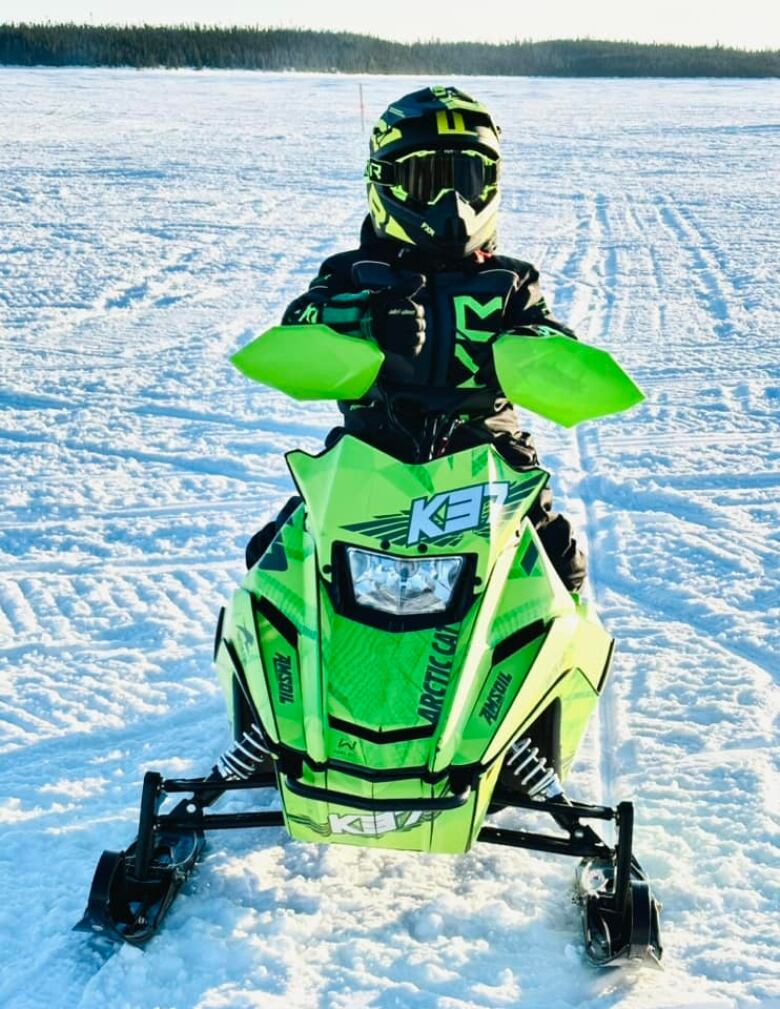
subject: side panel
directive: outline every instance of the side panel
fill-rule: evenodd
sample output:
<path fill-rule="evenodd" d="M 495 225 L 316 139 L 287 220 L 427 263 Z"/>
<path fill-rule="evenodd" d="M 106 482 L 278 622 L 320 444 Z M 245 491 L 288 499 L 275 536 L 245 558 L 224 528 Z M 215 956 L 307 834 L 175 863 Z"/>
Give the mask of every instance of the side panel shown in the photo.
<path fill-rule="evenodd" d="M 603 689 L 606 674 L 615 642 L 603 627 L 593 611 L 587 606 L 581 604 L 578 608 L 580 619 L 567 651 L 566 664 L 572 668 L 572 674 L 567 680 L 560 693 L 562 704 L 561 737 L 561 775 L 564 781 L 569 772 L 581 740 L 598 700 L 599 691 Z"/>
<path fill-rule="evenodd" d="M 265 598 L 292 626 L 291 631 L 297 635 L 305 624 L 306 616 L 303 577 L 304 565 L 307 555 L 307 545 L 304 541 L 304 508 L 300 505 L 280 530 L 259 563 L 247 573 L 242 586 L 258 599 Z"/>
<path fill-rule="evenodd" d="M 301 639 L 312 620 L 311 605 L 307 609 L 304 588 L 306 566 L 314 567 L 313 545 L 303 531 L 304 511 L 300 506 L 282 527 L 258 564 L 246 575 L 242 591 L 250 600 L 251 617 L 244 609 L 243 632 L 239 630 L 233 611 L 226 617 L 224 633 L 234 637 L 248 631 L 255 635 L 262 660 L 262 666 L 253 666 L 249 674 L 251 694 L 267 732 L 283 744 L 299 752 L 305 752 L 303 684 L 301 678 Z M 308 640 L 316 645 L 316 620 L 313 628 L 309 627 Z M 270 703 L 261 709 L 265 697 Z"/>
<path fill-rule="evenodd" d="M 567 674 L 565 663 L 566 649 L 576 629 L 578 618 L 574 615 L 555 619 L 550 626 L 544 641 L 519 690 L 512 702 L 508 704 L 504 718 L 485 753 L 484 762 L 488 763 L 498 757 L 506 748 L 533 720 L 556 695 L 556 690 Z"/>
<path fill-rule="evenodd" d="M 275 712 L 280 740 L 290 747 L 302 752 L 306 749 L 303 733 L 302 700 L 298 651 L 268 620 L 256 611 L 255 619 L 265 666 L 268 670 L 272 705 Z"/>
<path fill-rule="evenodd" d="M 562 780 L 566 779 L 570 770 L 581 739 L 586 729 L 598 699 L 598 695 L 587 677 L 580 668 L 575 668 L 568 677 L 559 694 L 562 704 L 561 741 L 560 770 Z"/>
<path fill-rule="evenodd" d="M 261 657 L 255 621 L 252 595 L 244 589 L 239 589 L 234 594 L 231 610 L 232 614 L 232 630 L 230 643 L 234 647 L 236 655 L 245 674 L 251 698 L 265 728 L 272 740 L 278 743 L 279 737 L 274 710 L 270 697 L 270 683 L 265 666 Z"/>
<path fill-rule="evenodd" d="M 575 605 L 571 596 L 562 583 L 545 552 L 538 535 L 528 520 L 524 519 L 520 528 L 520 534 L 515 559 L 510 569 L 502 591 L 501 600 L 490 633 L 490 643 L 494 647 L 522 628 L 540 621 L 548 623 L 555 617 L 569 616 L 575 612 Z"/>
<path fill-rule="evenodd" d="M 458 756 L 466 763 L 490 758 L 486 755 L 493 752 L 489 744 L 499 726 L 505 720 L 540 652 L 545 636 L 544 632 L 504 660 L 493 666 L 464 732 L 463 744 Z"/>

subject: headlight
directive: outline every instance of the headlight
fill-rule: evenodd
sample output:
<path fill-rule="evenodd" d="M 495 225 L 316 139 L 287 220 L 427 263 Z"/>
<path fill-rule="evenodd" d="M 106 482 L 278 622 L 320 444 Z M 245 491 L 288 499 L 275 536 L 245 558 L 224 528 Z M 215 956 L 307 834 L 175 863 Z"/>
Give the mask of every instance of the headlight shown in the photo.
<path fill-rule="evenodd" d="M 447 610 L 464 563 L 464 556 L 429 558 L 402 558 L 383 555 L 351 547 L 346 548 L 355 601 L 360 605 L 396 615 L 425 614 Z"/>

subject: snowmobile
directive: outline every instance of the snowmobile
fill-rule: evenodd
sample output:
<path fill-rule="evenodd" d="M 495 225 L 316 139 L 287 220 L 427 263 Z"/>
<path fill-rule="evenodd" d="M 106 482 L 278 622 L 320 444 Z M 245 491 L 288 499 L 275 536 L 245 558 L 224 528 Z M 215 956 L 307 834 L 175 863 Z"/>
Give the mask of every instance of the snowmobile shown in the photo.
<path fill-rule="evenodd" d="M 586 956 L 597 965 L 660 959 L 659 906 L 632 849 L 633 807 L 629 801 L 613 807 L 573 802 L 562 789 L 584 732 L 608 677 L 614 644 L 590 604 L 566 591 L 527 516 L 549 478 L 544 470 L 513 471 L 490 444 L 447 455 L 445 446 L 455 424 L 442 397 L 417 443 L 416 459 L 405 463 L 347 434 L 318 456 L 295 450 L 286 459 L 299 494 L 275 525 L 266 547 L 218 618 L 214 654 L 234 740 L 207 777 L 181 780 L 150 772 L 144 778 L 137 839 L 123 852 L 106 851 L 99 860 L 84 916 L 75 928 L 119 942 L 142 945 L 152 936 L 201 855 L 207 830 L 284 826 L 293 840 L 459 855 L 484 842 L 580 858 L 576 881 Z M 629 408 L 644 397 L 609 354 L 557 334 L 527 337 L 499 333 L 492 346 L 500 387 L 513 402 L 566 426 Z M 299 399 L 359 399 L 374 389 L 384 355 L 372 342 L 336 333 L 322 325 L 274 327 L 237 353 L 232 361 L 245 374 Z M 282 808 L 220 814 L 206 811 L 229 790 L 276 789 Z M 552 832 L 492 826 L 485 818 L 505 807 L 551 817 Z M 616 845 L 606 843 L 591 824 L 600 820 L 615 824 Z M 172 809 L 162 811 L 166 796 L 186 794 Z M 394 417 L 392 389 L 383 389 L 389 417 Z"/>

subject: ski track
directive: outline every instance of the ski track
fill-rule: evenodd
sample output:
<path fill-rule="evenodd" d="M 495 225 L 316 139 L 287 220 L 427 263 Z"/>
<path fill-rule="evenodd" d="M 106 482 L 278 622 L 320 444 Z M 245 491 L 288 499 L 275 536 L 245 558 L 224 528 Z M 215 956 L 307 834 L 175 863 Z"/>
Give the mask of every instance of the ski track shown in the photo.
<path fill-rule="evenodd" d="M 327 75 L 1 69 L 0 74 L 0 348 L 0 963 L 0 1005 L 13 1009 L 59 1005 L 84 1009 L 276 1009 L 480 1009 L 484 1007 L 729 1009 L 780 1006 L 774 696 L 780 623 L 777 527 L 780 514 L 778 317 L 778 133 L 756 128 L 777 121 L 778 82 L 468 80 L 463 83 L 494 107 L 506 138 L 502 248 L 538 263 L 555 311 L 586 339 L 615 353 L 648 393 L 641 409 L 568 432 L 529 417 L 560 508 L 572 517 L 590 554 L 591 592 L 618 644 L 612 679 L 571 779 L 571 792 L 582 799 L 638 802 L 638 850 L 664 902 L 666 969 L 597 973 L 580 962 L 577 911 L 569 899 L 571 866 L 551 857 L 482 847 L 459 859 L 292 844 L 282 832 L 212 835 L 207 858 L 146 954 L 126 947 L 110 958 L 68 930 L 81 914 L 97 856 L 132 839 L 144 769 L 187 775 L 207 770 L 227 739 L 226 721 L 210 661 L 215 614 L 241 575 L 244 542 L 291 492 L 282 454 L 296 445 L 314 452 L 337 415 L 331 405 L 301 405 L 245 382 L 228 365 L 229 354 L 279 315 L 331 252 L 353 246 L 363 213 L 357 80 Z M 399 94 L 427 83 L 410 77 L 364 79 L 369 118 Z M 248 808 L 236 796 L 224 808 Z"/>

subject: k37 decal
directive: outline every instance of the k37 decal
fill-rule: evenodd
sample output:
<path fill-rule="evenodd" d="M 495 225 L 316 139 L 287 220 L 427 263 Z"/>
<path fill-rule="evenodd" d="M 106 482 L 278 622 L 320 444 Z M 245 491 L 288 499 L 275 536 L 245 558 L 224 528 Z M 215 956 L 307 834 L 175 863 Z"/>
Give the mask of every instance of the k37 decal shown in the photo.
<path fill-rule="evenodd" d="M 505 516 L 540 484 L 539 474 L 517 483 L 502 481 L 484 482 L 414 499 L 410 508 L 395 514 L 379 516 L 375 520 L 344 526 L 349 530 L 399 546 L 414 546 L 424 542 L 437 542 L 444 546 L 456 544 L 467 531 L 488 537 L 491 525 Z"/>
<path fill-rule="evenodd" d="M 330 812 L 327 822 L 318 822 L 308 817 L 292 815 L 288 815 L 288 819 L 315 832 L 324 837 L 335 835 L 348 835 L 378 838 L 392 832 L 404 832 L 431 821 L 437 816 L 439 812 L 419 811 L 395 812 L 389 811 L 339 814 Z"/>
<path fill-rule="evenodd" d="M 432 540 L 478 529 L 489 514 L 490 503 L 501 509 L 507 499 L 509 484 L 505 482 L 476 484 L 475 485 L 416 499 L 412 503 L 406 545 L 412 546 L 424 539 Z M 482 506 L 488 505 L 487 514 Z"/>

